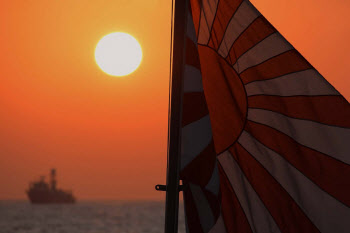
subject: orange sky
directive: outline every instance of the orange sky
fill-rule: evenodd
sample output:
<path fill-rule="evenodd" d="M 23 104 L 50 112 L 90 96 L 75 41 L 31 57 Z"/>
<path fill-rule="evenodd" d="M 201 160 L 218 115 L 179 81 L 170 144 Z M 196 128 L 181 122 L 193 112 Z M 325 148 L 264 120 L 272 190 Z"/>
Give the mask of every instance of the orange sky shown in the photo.
<path fill-rule="evenodd" d="M 165 182 L 166 156 L 169 61 L 170 15 L 171 1 L 157 0 L 146 1 L 126 0 L 86 1 L 82 0 L 66 1 L 48 1 L 44 0 L 28 1 L 13 0 L 2 3 L 0 10 L 0 177 L 0 199 L 13 199 L 24 198 L 28 182 L 48 172 L 52 166 L 58 169 L 58 183 L 60 187 L 72 189 L 79 199 L 160 199 L 165 195 L 154 191 L 154 184 Z M 295 47 L 349 100 L 350 96 L 350 80 L 345 70 L 350 64 L 350 15 L 350 1 L 335 0 L 331 2 L 323 0 L 252 0 L 254 4 Z M 101 37 L 114 31 L 122 31 L 133 35 L 143 47 L 143 60 L 139 69 L 129 76 L 122 78 L 111 77 L 102 72 L 95 63 L 93 54 L 96 44 Z"/>

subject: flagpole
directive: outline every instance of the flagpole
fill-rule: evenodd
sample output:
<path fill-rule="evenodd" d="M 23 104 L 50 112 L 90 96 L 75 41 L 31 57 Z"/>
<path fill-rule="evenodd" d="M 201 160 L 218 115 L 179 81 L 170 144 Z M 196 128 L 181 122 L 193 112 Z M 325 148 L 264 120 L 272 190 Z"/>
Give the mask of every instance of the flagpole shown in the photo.
<path fill-rule="evenodd" d="M 169 111 L 170 115 L 169 119 L 168 146 L 167 169 L 166 197 L 165 218 L 165 233 L 177 233 L 178 229 L 178 218 L 179 196 L 179 174 L 181 145 L 181 134 L 183 87 L 183 79 L 185 56 L 185 33 L 187 17 L 188 0 L 175 0 L 174 10 L 173 29 L 172 58 L 170 90 L 170 98 Z"/>

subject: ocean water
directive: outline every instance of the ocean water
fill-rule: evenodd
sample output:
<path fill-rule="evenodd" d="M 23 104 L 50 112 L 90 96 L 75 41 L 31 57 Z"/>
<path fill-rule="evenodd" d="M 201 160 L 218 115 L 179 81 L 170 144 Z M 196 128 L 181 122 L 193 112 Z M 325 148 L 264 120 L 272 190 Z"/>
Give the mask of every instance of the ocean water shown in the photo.
<path fill-rule="evenodd" d="M 25 201 L 0 201 L 0 233 L 164 233 L 164 202 L 151 201 L 82 201 L 72 205 L 66 204 L 33 205 Z M 179 233 L 185 233 L 183 209 L 182 203 L 180 203 L 179 224 Z"/>

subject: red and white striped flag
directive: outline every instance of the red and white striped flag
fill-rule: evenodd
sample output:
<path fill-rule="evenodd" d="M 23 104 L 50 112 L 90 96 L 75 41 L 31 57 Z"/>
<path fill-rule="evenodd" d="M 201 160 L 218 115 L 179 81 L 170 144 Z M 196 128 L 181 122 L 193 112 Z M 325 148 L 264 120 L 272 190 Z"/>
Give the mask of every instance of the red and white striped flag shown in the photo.
<path fill-rule="evenodd" d="M 255 8 L 248 0 L 191 0 L 187 26 L 186 58 L 184 86 L 181 171 L 180 175 L 187 188 L 184 192 L 187 232 L 192 233 L 265 233 L 304 232 L 341 233 L 350 232 L 350 105 L 278 32 Z"/>

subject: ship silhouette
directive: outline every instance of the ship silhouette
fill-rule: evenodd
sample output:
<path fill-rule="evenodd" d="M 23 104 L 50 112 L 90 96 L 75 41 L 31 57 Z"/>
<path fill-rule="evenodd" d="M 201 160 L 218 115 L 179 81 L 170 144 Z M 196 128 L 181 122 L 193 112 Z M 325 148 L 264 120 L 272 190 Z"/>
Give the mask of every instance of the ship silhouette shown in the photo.
<path fill-rule="evenodd" d="M 50 183 L 45 182 L 45 178 L 46 177 L 42 176 L 39 181 L 37 181 L 30 183 L 29 188 L 27 191 L 28 198 L 30 199 L 31 203 L 38 204 L 62 203 L 75 203 L 76 200 L 71 191 L 62 190 L 57 188 L 56 174 L 56 170 L 52 168 L 50 178 Z"/>

